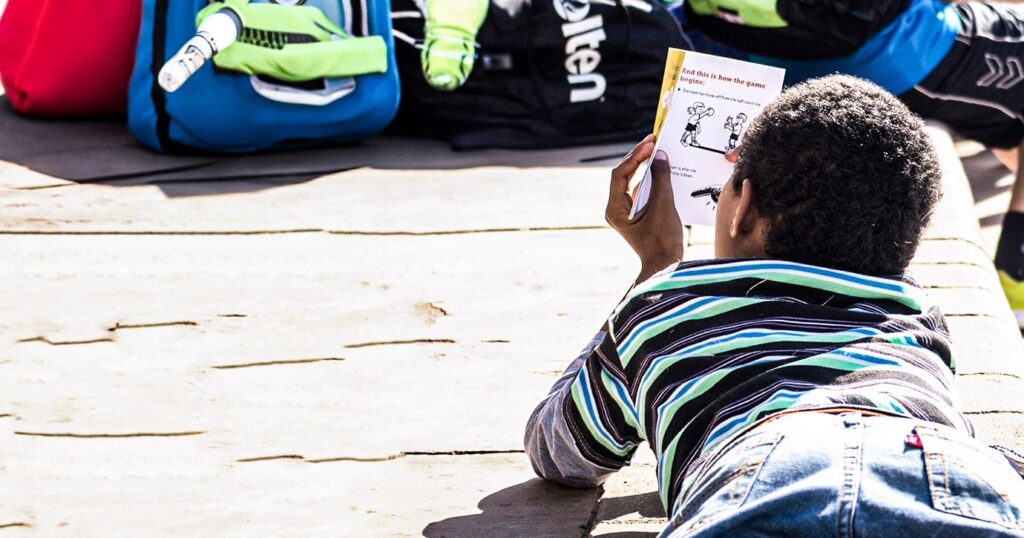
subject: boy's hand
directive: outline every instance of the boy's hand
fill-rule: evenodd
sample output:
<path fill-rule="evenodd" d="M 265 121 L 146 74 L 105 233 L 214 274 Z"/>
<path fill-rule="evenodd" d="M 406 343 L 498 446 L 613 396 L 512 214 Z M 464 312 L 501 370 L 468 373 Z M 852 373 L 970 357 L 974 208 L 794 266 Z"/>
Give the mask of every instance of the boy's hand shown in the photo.
<path fill-rule="evenodd" d="M 645 280 L 658 271 L 682 259 L 683 253 L 683 235 L 682 226 L 674 204 L 670 168 L 667 156 L 663 151 L 659 151 L 651 166 L 652 180 L 650 195 L 647 203 L 634 220 L 628 219 L 633 203 L 627 192 L 629 180 L 644 161 L 649 158 L 654 147 L 654 136 L 649 135 L 627 155 L 619 165 L 612 171 L 610 191 L 605 217 L 607 222 L 624 238 L 640 258 L 641 270 L 637 282 Z"/>

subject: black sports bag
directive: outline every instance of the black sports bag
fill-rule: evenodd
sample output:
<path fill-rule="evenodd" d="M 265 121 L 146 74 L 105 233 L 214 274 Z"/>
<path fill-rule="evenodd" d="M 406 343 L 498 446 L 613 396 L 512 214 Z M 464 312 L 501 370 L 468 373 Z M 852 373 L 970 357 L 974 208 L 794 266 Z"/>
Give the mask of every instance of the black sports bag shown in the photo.
<path fill-rule="evenodd" d="M 684 3 L 685 17 L 688 25 L 729 46 L 750 53 L 791 59 L 806 60 L 834 58 L 853 54 L 871 37 L 888 26 L 908 8 L 912 0 L 765 0 L 737 2 L 733 0 L 688 0 Z"/>
<path fill-rule="evenodd" d="M 455 91 L 440 91 L 429 86 L 423 76 L 420 57 L 425 24 L 420 0 L 392 0 L 392 14 L 402 94 L 401 106 L 393 130 L 400 133 L 446 138 L 458 149 L 494 147 L 509 148 L 543 148 L 639 140 L 652 129 L 668 47 L 688 48 L 675 18 L 656 0 L 545 0 L 493 2 L 478 36 L 477 61 L 466 83 Z"/>

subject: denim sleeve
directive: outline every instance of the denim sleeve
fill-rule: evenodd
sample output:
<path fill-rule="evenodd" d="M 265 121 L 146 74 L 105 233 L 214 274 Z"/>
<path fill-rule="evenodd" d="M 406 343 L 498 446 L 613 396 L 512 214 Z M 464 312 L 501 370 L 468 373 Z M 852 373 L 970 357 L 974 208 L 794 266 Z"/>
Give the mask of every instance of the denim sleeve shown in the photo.
<path fill-rule="evenodd" d="M 608 368 L 610 360 L 617 361 L 614 344 L 607 333 L 599 332 L 569 366 L 531 416 L 526 427 L 525 448 L 535 471 L 541 477 L 575 487 L 594 487 L 603 483 L 610 475 L 629 462 L 640 438 L 636 422 L 636 412 L 626 393 L 622 377 L 613 373 L 617 368 Z"/>

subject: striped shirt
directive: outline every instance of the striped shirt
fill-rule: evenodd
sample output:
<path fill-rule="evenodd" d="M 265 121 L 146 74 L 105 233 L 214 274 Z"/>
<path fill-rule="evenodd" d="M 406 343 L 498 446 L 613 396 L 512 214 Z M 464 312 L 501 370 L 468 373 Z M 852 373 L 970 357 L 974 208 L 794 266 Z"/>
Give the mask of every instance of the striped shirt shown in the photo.
<path fill-rule="evenodd" d="M 635 287 L 609 319 L 609 334 L 600 333 L 569 369 L 535 411 L 527 428 L 526 449 L 539 475 L 577 486 L 597 485 L 628 462 L 639 443 L 647 440 L 658 459 L 658 483 L 663 503 L 670 515 L 688 485 L 687 472 L 766 417 L 789 410 L 861 409 L 942 424 L 972 433 L 953 387 L 953 362 L 944 317 L 909 276 L 875 277 L 778 260 L 715 260 L 682 263 Z"/>

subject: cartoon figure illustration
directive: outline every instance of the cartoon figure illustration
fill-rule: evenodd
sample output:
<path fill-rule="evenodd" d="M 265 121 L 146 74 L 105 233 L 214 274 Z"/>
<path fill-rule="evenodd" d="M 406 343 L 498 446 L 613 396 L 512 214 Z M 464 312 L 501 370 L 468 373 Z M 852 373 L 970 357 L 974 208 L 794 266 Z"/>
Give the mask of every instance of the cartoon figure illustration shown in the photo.
<path fill-rule="evenodd" d="M 732 116 L 728 116 L 723 127 L 731 133 L 725 149 L 734 149 L 747 119 L 747 117 L 744 113 L 740 113 L 735 118 Z"/>
<path fill-rule="evenodd" d="M 702 102 L 697 102 L 687 108 L 687 112 L 690 114 L 683 134 L 679 142 L 685 146 L 700 146 L 695 136 L 701 132 L 700 126 L 700 122 L 703 118 L 713 116 L 715 112 L 713 108 L 706 107 Z"/>

